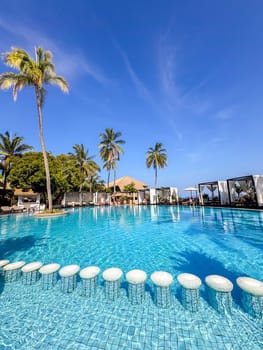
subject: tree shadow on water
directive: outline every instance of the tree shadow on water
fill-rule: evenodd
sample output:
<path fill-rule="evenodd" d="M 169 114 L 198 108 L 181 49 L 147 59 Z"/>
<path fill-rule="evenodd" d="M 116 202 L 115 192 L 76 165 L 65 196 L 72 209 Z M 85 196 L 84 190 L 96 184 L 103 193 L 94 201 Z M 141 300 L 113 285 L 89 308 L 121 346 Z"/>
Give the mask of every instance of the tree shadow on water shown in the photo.
<path fill-rule="evenodd" d="M 0 255 L 1 259 L 3 259 L 18 251 L 21 251 L 29 249 L 31 247 L 35 245 L 36 240 L 33 235 L 23 237 L 19 238 L 9 238 L 1 242 L 0 243 Z"/>
<path fill-rule="evenodd" d="M 205 278 L 206 276 L 214 274 L 223 276 L 229 279 L 233 283 L 234 287 L 232 294 L 233 297 L 238 304 L 240 304 L 240 296 L 241 294 L 238 287 L 236 285 L 236 279 L 241 276 L 235 272 L 228 269 L 220 262 L 214 258 L 210 258 L 210 257 L 200 253 L 193 251 L 176 254 L 176 257 L 169 257 L 174 263 L 173 268 L 178 271 L 194 274 L 198 276 L 202 280 L 202 284 L 205 285 Z M 207 300 L 207 294 L 204 289 L 199 290 L 202 297 Z M 244 271 L 244 275 L 246 275 Z"/>

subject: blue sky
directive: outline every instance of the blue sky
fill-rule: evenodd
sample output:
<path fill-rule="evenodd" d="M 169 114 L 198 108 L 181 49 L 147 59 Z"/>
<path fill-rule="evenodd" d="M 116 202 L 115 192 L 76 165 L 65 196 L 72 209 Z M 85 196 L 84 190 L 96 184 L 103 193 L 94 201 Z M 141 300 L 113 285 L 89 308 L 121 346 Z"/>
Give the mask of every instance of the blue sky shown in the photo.
<path fill-rule="evenodd" d="M 33 55 L 35 45 L 53 52 L 57 74 L 64 76 L 71 86 L 68 96 L 55 87 L 49 87 L 43 111 L 45 137 L 47 149 L 54 154 L 71 152 L 74 144 L 82 142 L 92 155 L 98 154 L 99 134 L 109 127 L 121 132 L 126 143 L 124 147 L 125 152 L 118 165 L 117 176 L 129 175 L 145 182 L 152 186 L 154 182 L 154 170 L 145 168 L 145 152 L 157 142 L 162 142 L 167 151 L 169 159 L 168 168 L 158 171 L 158 186 L 177 186 L 183 196 L 183 188 L 207 181 L 220 180 L 250 174 L 263 174 L 262 151 L 263 125 L 262 117 L 263 105 L 263 2 L 259 0 L 245 1 L 241 0 L 203 1 L 145 0 L 122 1 L 48 0 L 42 3 L 35 1 L 2 0 L 0 15 L 0 52 L 6 52 L 13 46 L 24 48 Z M 19 94 L 17 102 L 13 103 L 11 91 L 0 91 L 0 132 L 10 131 L 24 137 L 26 143 L 33 145 L 36 151 L 41 150 L 38 135 L 37 114 L 33 89 L 25 89 Z M 1 61 L 0 72 L 9 70 Z M 102 171 L 101 176 L 106 180 L 106 174 Z"/>

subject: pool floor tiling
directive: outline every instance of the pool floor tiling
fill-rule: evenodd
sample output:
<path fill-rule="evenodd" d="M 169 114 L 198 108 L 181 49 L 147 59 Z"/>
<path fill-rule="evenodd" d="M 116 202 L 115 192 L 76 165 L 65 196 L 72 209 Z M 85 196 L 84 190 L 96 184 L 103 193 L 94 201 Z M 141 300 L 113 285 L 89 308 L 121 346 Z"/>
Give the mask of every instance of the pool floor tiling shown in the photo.
<path fill-rule="evenodd" d="M 131 305 L 128 299 L 126 289 L 122 287 L 119 299 L 113 302 L 106 300 L 102 284 L 98 287 L 96 295 L 91 298 L 81 296 L 79 284 L 72 294 L 63 294 L 60 289 L 60 281 L 50 290 L 42 290 L 40 281 L 31 286 L 26 286 L 20 281 L 2 284 L 0 299 L 0 318 L 1 322 L 0 339 L 0 350 L 7 350 L 105 350 L 140 350 L 259 350 L 263 350 L 263 337 L 262 320 L 253 318 L 236 305 L 234 306 L 231 314 L 220 314 L 209 305 L 204 298 L 201 298 L 199 311 L 195 313 L 185 310 L 181 304 L 179 298 L 172 296 L 172 306 L 167 309 L 160 309 L 155 306 L 152 296 L 148 290 L 144 303 L 140 305 Z"/>

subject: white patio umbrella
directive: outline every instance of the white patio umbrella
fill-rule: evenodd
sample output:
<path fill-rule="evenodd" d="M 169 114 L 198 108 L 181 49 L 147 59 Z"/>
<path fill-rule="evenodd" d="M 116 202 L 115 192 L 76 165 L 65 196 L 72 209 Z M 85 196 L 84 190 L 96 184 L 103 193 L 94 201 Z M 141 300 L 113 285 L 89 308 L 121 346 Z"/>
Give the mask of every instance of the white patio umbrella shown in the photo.
<path fill-rule="evenodd" d="M 188 187 L 183 190 L 185 191 L 189 191 L 191 194 L 191 199 L 192 197 L 192 192 L 196 191 L 197 193 L 198 189 L 194 187 Z"/>

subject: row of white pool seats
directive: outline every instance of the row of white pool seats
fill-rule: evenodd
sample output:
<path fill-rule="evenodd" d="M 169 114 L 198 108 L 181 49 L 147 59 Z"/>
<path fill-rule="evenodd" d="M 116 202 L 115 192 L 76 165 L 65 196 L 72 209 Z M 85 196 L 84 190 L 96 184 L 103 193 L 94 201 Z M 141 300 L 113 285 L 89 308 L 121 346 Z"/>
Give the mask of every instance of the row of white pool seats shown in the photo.
<path fill-rule="evenodd" d="M 51 288 L 57 281 L 57 274 L 59 274 L 61 281 L 61 290 L 68 293 L 73 291 L 77 285 L 77 274 L 81 277 L 83 295 L 92 296 L 96 291 L 100 269 L 98 266 L 89 266 L 83 269 L 76 265 L 70 265 L 62 267 L 56 263 L 44 265 L 40 262 L 34 262 L 26 264 L 24 261 L 20 261 L 12 263 L 8 260 L 0 260 L 0 267 L 1 273 L 7 282 L 14 281 L 22 275 L 24 284 L 33 284 L 42 276 L 42 284 L 44 288 Z M 249 277 L 240 277 L 235 281 L 243 293 L 243 302 L 245 310 L 256 316 L 262 317 L 263 299 L 263 282 Z M 231 293 L 234 287 L 232 282 L 228 279 L 219 275 L 209 275 L 205 279 L 209 294 L 211 303 L 218 311 L 225 311 L 227 303 L 231 309 L 232 303 Z M 188 310 L 197 311 L 199 298 L 199 289 L 202 283 L 201 279 L 195 275 L 187 273 L 182 273 L 177 276 L 177 281 L 181 287 L 182 297 L 182 303 Z M 151 274 L 150 278 L 155 287 L 155 301 L 157 306 L 165 308 L 170 306 L 171 302 L 170 288 L 173 282 L 173 277 L 170 273 L 163 271 L 157 271 Z M 126 279 L 129 284 L 128 291 L 130 301 L 134 304 L 139 304 L 144 300 L 145 288 L 145 284 L 147 277 L 146 271 L 136 269 L 126 273 Z M 105 294 L 109 300 L 115 300 L 118 296 L 123 273 L 121 269 L 113 267 L 105 270 L 102 274 L 105 286 Z"/>

